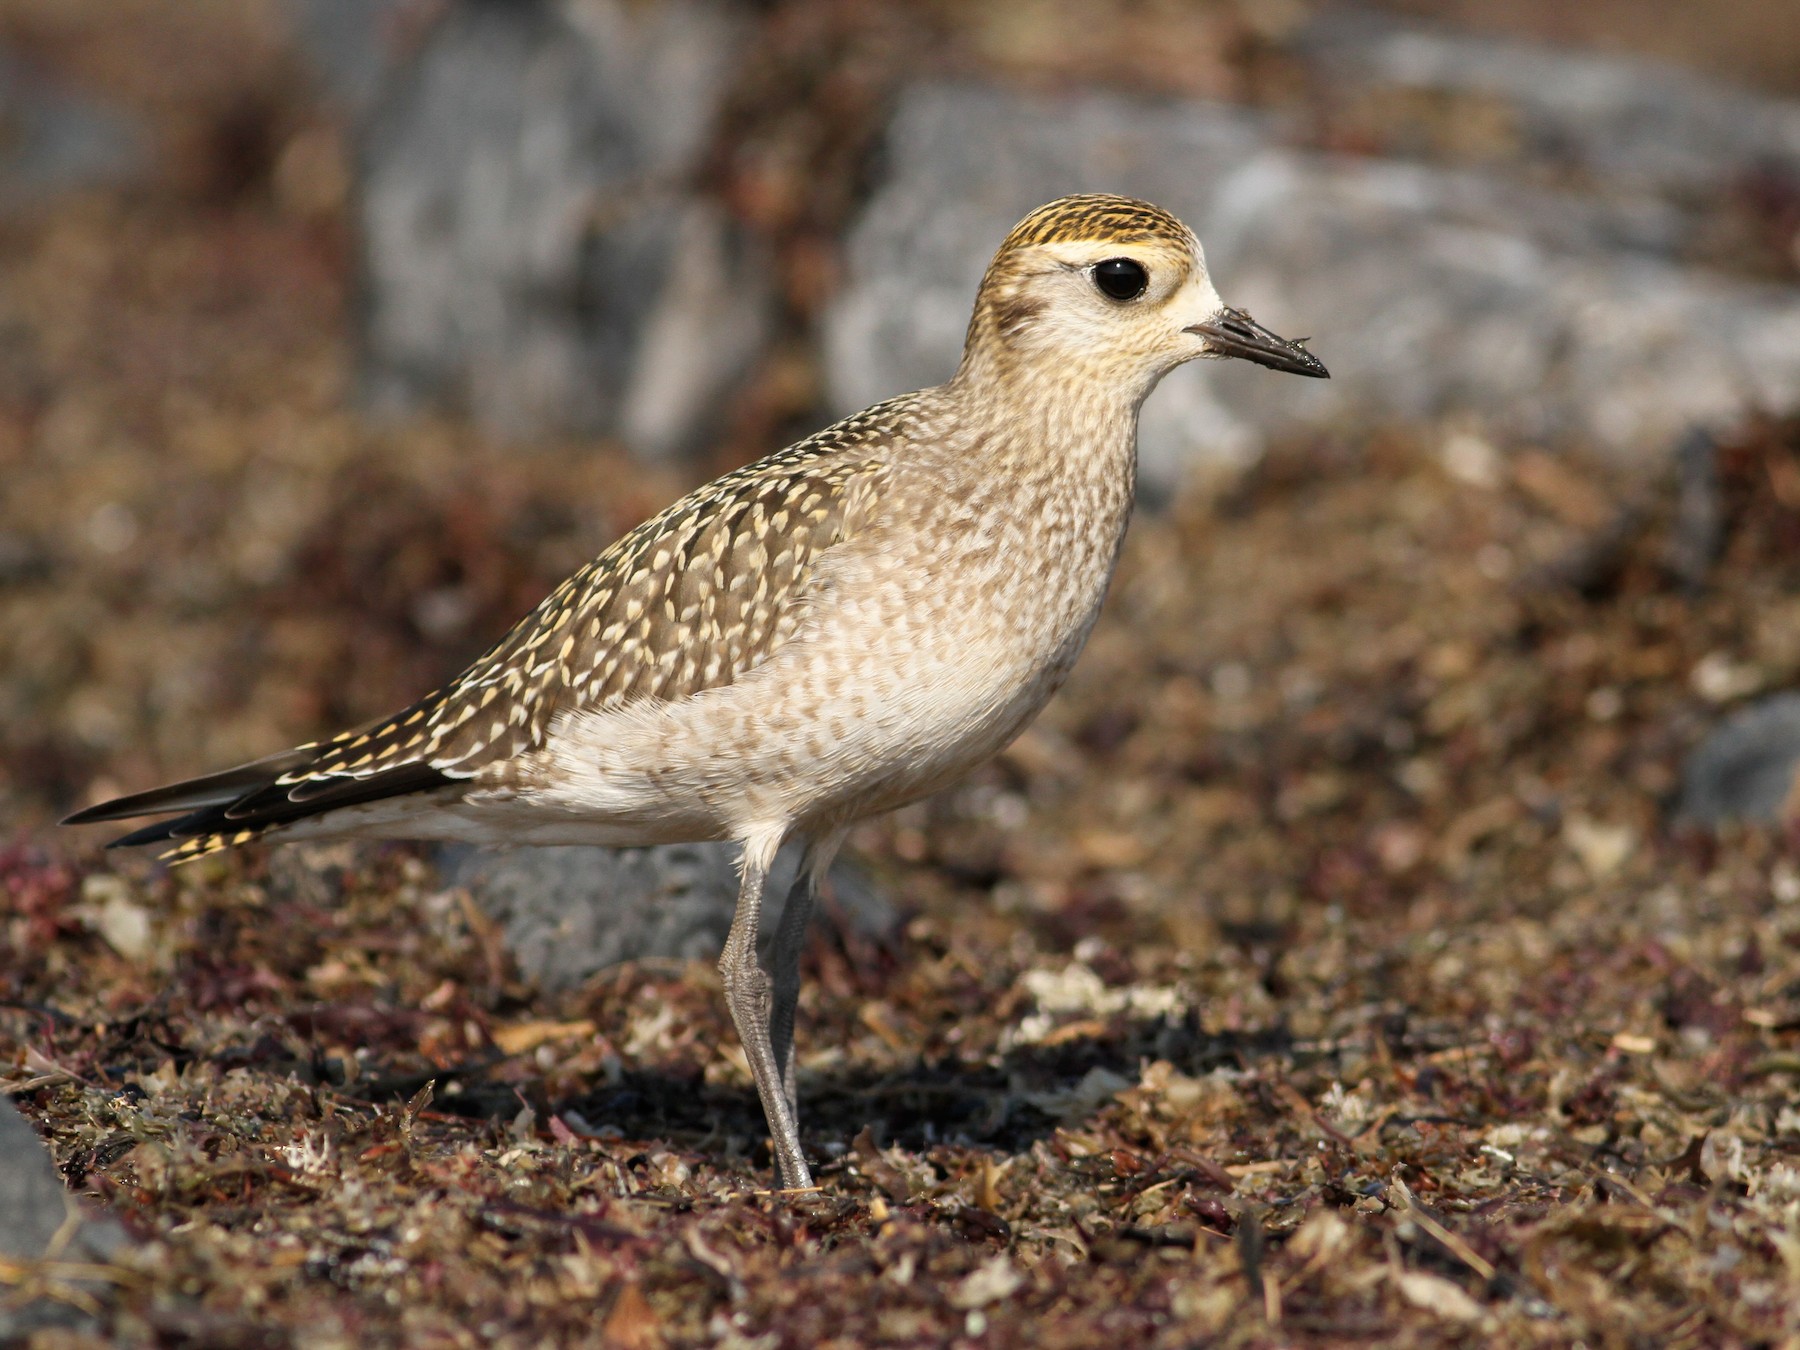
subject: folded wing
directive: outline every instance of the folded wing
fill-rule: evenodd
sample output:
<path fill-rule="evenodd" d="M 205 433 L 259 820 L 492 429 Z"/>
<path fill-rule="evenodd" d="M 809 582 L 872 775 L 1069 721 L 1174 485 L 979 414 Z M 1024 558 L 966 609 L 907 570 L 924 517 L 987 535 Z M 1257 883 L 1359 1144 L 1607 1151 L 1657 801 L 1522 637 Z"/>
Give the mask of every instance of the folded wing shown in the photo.
<path fill-rule="evenodd" d="M 489 779 L 509 761 L 543 745 L 555 721 L 570 710 L 608 708 L 643 699 L 677 700 L 730 683 L 777 651 L 802 623 L 819 558 L 858 529 L 873 501 L 886 464 L 854 452 L 892 431 L 880 407 L 705 486 L 632 531 L 564 583 L 458 678 L 395 715 L 356 730 L 228 770 L 109 801 L 77 812 L 63 823 L 78 824 L 178 812 L 113 841 L 114 846 L 173 842 L 166 858 L 188 860 L 343 807 Z"/>

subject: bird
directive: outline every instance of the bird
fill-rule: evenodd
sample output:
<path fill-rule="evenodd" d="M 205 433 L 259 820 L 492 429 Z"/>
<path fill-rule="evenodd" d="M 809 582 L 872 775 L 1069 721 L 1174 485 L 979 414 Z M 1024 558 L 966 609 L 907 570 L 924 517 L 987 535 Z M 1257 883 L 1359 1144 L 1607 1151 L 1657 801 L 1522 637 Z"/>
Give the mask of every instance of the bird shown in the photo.
<path fill-rule="evenodd" d="M 884 401 L 706 484 L 620 537 L 454 679 L 390 717 L 235 768 L 104 802 L 69 815 L 68 825 L 166 816 L 113 841 L 113 847 L 163 843 L 175 863 L 260 839 L 405 838 L 476 843 L 634 846 L 721 839 L 740 845 L 739 894 L 719 963 L 723 991 L 766 1117 L 780 1187 L 795 1192 L 814 1185 L 801 1143 L 793 1038 L 804 932 L 821 882 L 852 825 L 950 784 L 1012 742 L 1065 680 L 1093 627 L 1122 548 L 1135 497 L 1137 411 L 1163 375 L 1191 359 L 1239 358 L 1300 376 L 1329 377 L 1303 339 L 1285 340 L 1219 299 L 1196 234 L 1170 212 L 1135 198 L 1093 193 L 1061 197 L 1028 213 L 1004 239 L 980 280 L 959 366 L 945 383 Z M 756 957 L 766 882 L 777 850 L 803 840 L 803 857 L 764 967 Z"/>

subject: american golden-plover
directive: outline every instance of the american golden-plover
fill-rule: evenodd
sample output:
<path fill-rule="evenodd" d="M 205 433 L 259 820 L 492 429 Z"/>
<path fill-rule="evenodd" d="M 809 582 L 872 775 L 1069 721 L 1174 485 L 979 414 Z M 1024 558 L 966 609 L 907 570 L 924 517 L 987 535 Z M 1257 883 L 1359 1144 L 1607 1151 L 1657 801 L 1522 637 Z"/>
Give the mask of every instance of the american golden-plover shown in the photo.
<path fill-rule="evenodd" d="M 752 1069 L 784 1186 L 811 1185 L 799 1138 L 792 1040 L 803 936 L 817 886 L 852 823 L 941 788 L 1010 743 L 1061 684 L 1083 646 L 1108 587 L 1133 504 L 1138 407 L 1164 373 L 1193 358 L 1238 357 L 1309 377 L 1328 373 L 1300 342 L 1281 339 L 1219 301 L 1195 235 L 1169 212 L 1126 197 L 1082 194 L 1053 201 L 1024 217 L 999 248 L 979 288 L 960 366 L 946 384 L 888 400 L 701 488 L 620 538 L 455 680 L 391 718 L 237 768 L 103 803 L 69 817 L 72 824 L 178 812 L 114 842 L 174 844 L 166 856 L 183 861 L 262 837 L 398 837 L 500 843 L 638 845 L 732 839 L 742 846 L 740 895 L 720 963 L 729 1008 Z M 807 847 L 765 971 L 755 955 L 766 876 L 778 848 L 792 837 Z"/>

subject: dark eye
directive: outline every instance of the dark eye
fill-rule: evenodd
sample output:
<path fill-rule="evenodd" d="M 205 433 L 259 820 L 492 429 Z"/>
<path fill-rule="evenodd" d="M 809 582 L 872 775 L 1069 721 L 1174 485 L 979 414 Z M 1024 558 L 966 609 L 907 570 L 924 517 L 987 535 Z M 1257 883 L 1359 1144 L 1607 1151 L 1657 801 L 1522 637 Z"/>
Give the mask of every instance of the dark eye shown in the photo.
<path fill-rule="evenodd" d="M 1116 258 L 1100 262 L 1093 269 L 1094 282 L 1103 294 L 1115 300 L 1124 301 L 1134 299 L 1143 293 L 1149 283 L 1146 269 L 1136 261 L 1126 258 Z"/>

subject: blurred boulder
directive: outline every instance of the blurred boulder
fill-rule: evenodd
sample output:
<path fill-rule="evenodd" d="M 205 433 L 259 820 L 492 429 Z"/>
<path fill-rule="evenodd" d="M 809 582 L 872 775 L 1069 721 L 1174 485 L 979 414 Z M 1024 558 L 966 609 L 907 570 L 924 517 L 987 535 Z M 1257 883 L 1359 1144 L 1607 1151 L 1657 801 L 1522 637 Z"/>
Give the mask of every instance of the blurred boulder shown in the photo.
<path fill-rule="evenodd" d="M 612 432 L 649 457 L 665 456 L 694 446 L 717 420 L 723 399 L 759 348 L 773 305 L 771 272 L 760 252 L 718 205 L 693 190 L 743 21 L 734 8 L 701 0 L 455 0 L 406 61 L 392 70 L 361 134 L 357 197 L 361 243 L 363 390 L 371 407 L 392 412 L 446 404 L 507 435 Z"/>
<path fill-rule="evenodd" d="M 35 1129 L 4 1096 L 0 1099 L 0 1262 L 23 1264 L 28 1272 L 35 1262 L 55 1263 L 40 1271 L 51 1292 L 21 1302 L 14 1296 L 0 1302 L 0 1340 L 10 1345 L 36 1331 L 54 1327 L 79 1327 L 93 1323 L 93 1316 L 78 1305 L 104 1295 L 108 1286 L 77 1268 L 111 1261 L 129 1242 L 117 1220 L 92 1212 L 67 1191 Z M 32 1282 L 7 1280 L 9 1287 Z"/>
<path fill-rule="evenodd" d="M 612 964 L 647 958 L 717 960 L 731 923 L 738 891 L 737 847 L 721 842 L 619 850 L 594 847 L 532 847 L 501 851 L 449 848 L 439 858 L 448 882 L 462 886 L 501 927 L 510 950 L 525 975 L 546 989 L 572 987 Z M 840 922 L 866 937 L 887 937 L 898 923 L 893 907 L 860 869 L 840 858 L 830 873 L 827 892 L 815 912 L 815 923 Z M 778 857 L 769 880 L 762 927 L 765 937 L 774 932 L 799 863 L 799 848 L 787 848 Z"/>
<path fill-rule="evenodd" d="M 29 206 L 59 192 L 120 181 L 143 167 L 145 138 L 142 128 L 123 112 L 64 87 L 11 54 L 0 51 L 0 212 Z"/>
<path fill-rule="evenodd" d="M 1796 788 L 1800 773 L 1800 693 L 1786 692 L 1763 698 L 1733 713 L 1691 752 L 1683 768 L 1677 815 L 1683 821 L 1709 827 L 1733 822 L 1776 823 L 1795 817 L 1800 801 Z"/>
<path fill-rule="evenodd" d="M 395 54 L 394 44 L 401 21 L 410 12 L 421 10 L 421 0 L 287 0 L 288 11 L 300 44 L 327 95 L 338 107 L 353 113 L 364 111 L 374 98 Z"/>
<path fill-rule="evenodd" d="M 1301 33 L 1295 46 L 1319 76 L 1328 104 L 1365 123 L 1371 116 L 1420 151 L 1458 148 L 1477 157 L 1574 170 L 1595 186 L 1615 191 L 1651 193 L 1689 203 L 1699 194 L 1728 192 L 1747 179 L 1775 174 L 1800 184 L 1800 104 L 1752 94 L 1654 61 L 1568 50 L 1523 41 L 1420 27 L 1369 10 L 1335 8 L 1323 11 Z M 1444 145 L 1446 129 L 1461 147 Z M 1461 113 L 1461 130 L 1445 126 Z"/>
<path fill-rule="evenodd" d="M 1747 281 L 1675 261 L 1680 221 L 1660 204 L 1542 189 L 1510 178 L 1420 164 L 1328 156 L 1279 146 L 1273 121 L 1232 107 L 1100 96 L 1032 96 L 967 85 L 926 84 L 907 92 L 890 127 L 885 176 L 849 239 L 848 282 L 826 321 L 827 385 L 836 412 L 949 376 L 956 364 L 971 297 L 989 254 L 1022 212 L 1063 192 L 1108 190 L 1146 197 L 1176 210 L 1201 234 L 1222 295 L 1283 335 L 1309 335 L 1334 379 L 1304 382 L 1239 363 L 1197 363 L 1173 374 L 1146 405 L 1140 439 L 1144 485 L 1152 495 L 1172 490 L 1196 463 L 1254 457 L 1267 437 L 1388 420 L 1472 415 L 1509 434 L 1594 446 L 1628 462 L 1661 463 L 1692 427 L 1726 424 L 1750 410 L 1800 407 L 1800 288 Z"/>

